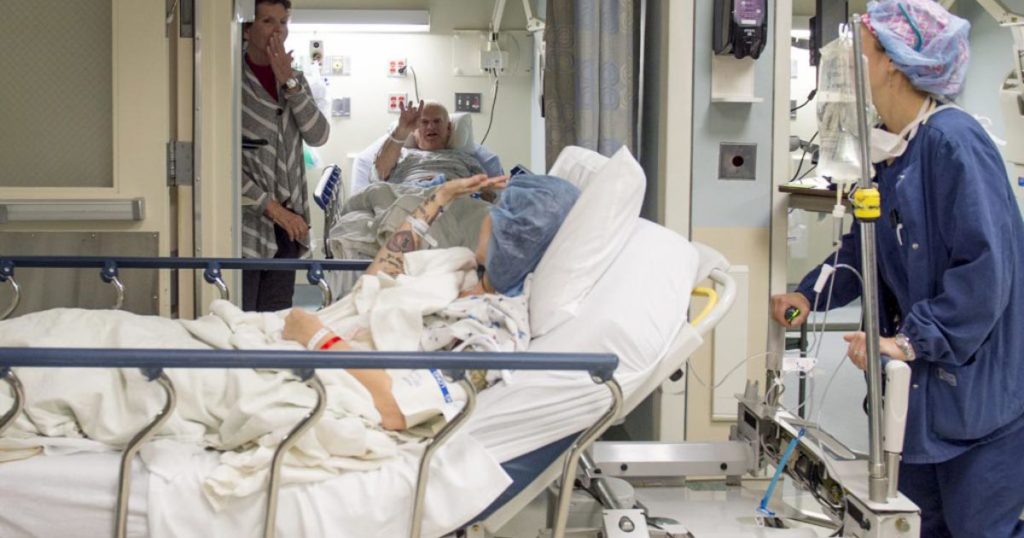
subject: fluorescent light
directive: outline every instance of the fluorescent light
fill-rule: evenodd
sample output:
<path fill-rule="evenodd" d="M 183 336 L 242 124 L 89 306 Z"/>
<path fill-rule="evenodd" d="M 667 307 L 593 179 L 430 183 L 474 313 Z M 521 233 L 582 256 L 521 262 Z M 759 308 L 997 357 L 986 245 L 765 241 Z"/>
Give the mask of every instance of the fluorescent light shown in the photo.
<path fill-rule="evenodd" d="M 140 221 L 144 219 L 144 200 L 140 198 L 128 199 L 59 200 L 0 200 L 0 223 L 19 221 Z"/>
<path fill-rule="evenodd" d="M 292 11 L 289 27 L 292 31 L 321 32 L 407 33 L 412 32 L 430 32 L 429 11 L 425 10 L 357 10 L 335 9 L 297 9 Z"/>

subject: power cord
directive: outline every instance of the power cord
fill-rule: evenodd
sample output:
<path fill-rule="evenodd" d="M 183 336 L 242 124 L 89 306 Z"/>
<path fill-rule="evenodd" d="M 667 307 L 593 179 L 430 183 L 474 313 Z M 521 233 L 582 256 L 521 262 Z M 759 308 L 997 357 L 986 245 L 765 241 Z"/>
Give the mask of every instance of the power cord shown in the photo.
<path fill-rule="evenodd" d="M 488 125 L 484 135 L 479 144 L 483 145 L 488 137 L 493 125 L 496 103 L 498 96 L 500 79 L 495 68 L 494 70 L 491 70 L 494 77 L 493 95 Z"/>
<path fill-rule="evenodd" d="M 812 136 L 806 143 L 802 154 L 796 171 L 790 181 L 796 180 L 800 175 L 804 161 L 807 155 L 808 151 L 812 145 L 813 141 L 815 140 L 819 133 L 817 130 Z"/>
<path fill-rule="evenodd" d="M 415 101 L 417 104 L 420 100 L 420 96 L 418 88 L 418 80 L 414 69 L 411 65 L 407 64 L 399 69 L 399 73 L 404 74 L 406 70 L 409 70 L 412 74 L 414 82 L 414 88 L 416 96 Z"/>
<path fill-rule="evenodd" d="M 806 99 L 803 103 L 795 107 L 790 109 L 790 113 L 800 110 L 812 101 L 816 95 L 817 90 L 816 88 L 811 90 Z"/>

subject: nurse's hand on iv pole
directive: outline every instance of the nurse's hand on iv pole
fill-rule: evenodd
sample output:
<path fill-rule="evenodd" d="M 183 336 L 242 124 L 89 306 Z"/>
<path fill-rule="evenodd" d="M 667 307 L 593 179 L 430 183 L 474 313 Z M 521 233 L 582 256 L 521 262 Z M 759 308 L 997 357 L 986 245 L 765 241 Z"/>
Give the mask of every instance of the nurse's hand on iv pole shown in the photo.
<path fill-rule="evenodd" d="M 289 210 L 275 200 L 268 201 L 264 214 L 283 229 L 293 241 L 305 238 L 308 233 L 309 227 L 301 216 Z"/>
<path fill-rule="evenodd" d="M 788 328 L 798 327 L 804 323 L 809 315 L 811 308 L 810 304 L 806 297 L 802 294 L 797 292 L 780 294 L 771 297 L 772 318 L 781 325 Z M 787 319 L 786 312 L 791 307 L 799 308 L 799 314 L 791 320 Z"/>
<path fill-rule="evenodd" d="M 866 334 L 863 332 L 856 332 L 844 335 L 844 340 L 849 344 L 847 354 L 853 364 L 861 370 L 865 370 L 867 365 L 866 342 Z M 895 343 L 895 338 L 880 337 L 879 342 L 879 354 L 895 360 L 906 361 L 906 356 L 900 348 Z"/>

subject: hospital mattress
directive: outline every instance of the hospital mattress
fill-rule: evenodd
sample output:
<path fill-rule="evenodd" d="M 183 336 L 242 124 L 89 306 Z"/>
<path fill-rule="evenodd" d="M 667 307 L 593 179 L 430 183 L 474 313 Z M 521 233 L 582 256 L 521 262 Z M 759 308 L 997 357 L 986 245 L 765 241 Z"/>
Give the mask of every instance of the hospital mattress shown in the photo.
<path fill-rule="evenodd" d="M 431 466 L 423 530 L 426 536 L 438 536 L 478 519 L 480 515 L 497 507 L 562 453 L 574 434 L 591 425 L 609 406 L 609 393 L 582 373 L 518 371 L 480 394 L 477 409 L 463 430 L 438 451 Z M 696 251 L 684 239 L 650 222 L 640 221 L 627 245 L 584 301 L 577 317 L 530 343 L 532 351 L 610 352 L 619 355 L 620 365 L 616 375 L 628 400 L 651 375 L 659 361 L 676 349 L 700 263 Z M 106 452 L 65 455 L 47 455 L 0 465 L 0 536 L 108 536 L 112 528 L 119 454 Z M 129 511 L 129 536 L 258 536 L 265 503 L 263 494 L 241 498 L 217 512 L 200 492 L 202 479 L 216 466 L 218 454 L 169 441 L 159 441 L 142 448 L 143 465 L 136 465 Z M 281 489 L 277 521 L 279 536 L 339 537 L 398 536 L 407 534 L 420 451 L 414 446 L 376 471 L 348 472 L 322 482 L 286 485 Z"/>

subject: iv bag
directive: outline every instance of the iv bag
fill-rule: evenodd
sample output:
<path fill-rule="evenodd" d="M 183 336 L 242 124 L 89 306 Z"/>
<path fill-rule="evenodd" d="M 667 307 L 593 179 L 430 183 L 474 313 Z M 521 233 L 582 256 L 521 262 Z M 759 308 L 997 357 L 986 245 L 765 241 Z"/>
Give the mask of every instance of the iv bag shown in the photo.
<path fill-rule="evenodd" d="M 844 32 L 841 36 L 822 48 L 819 69 L 817 104 L 820 151 L 818 165 L 819 174 L 829 178 L 835 183 L 855 183 L 861 178 L 861 157 L 857 115 L 856 83 L 853 42 L 848 32 Z"/>

